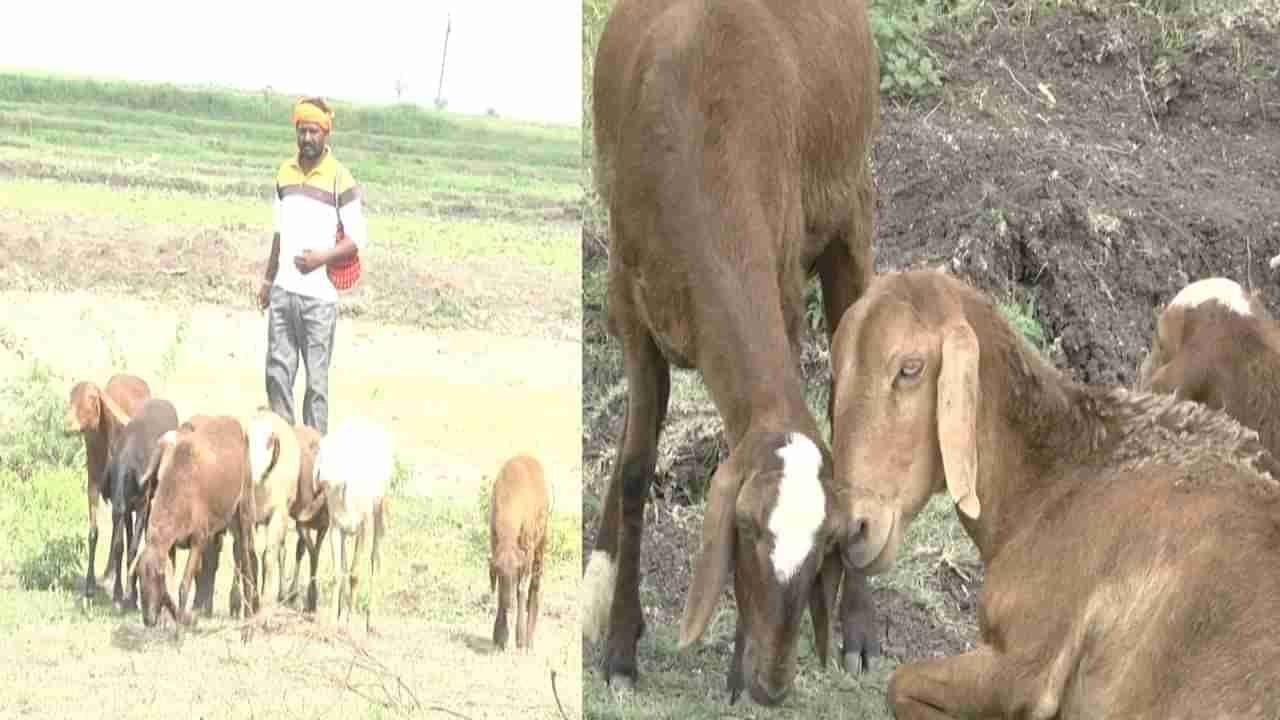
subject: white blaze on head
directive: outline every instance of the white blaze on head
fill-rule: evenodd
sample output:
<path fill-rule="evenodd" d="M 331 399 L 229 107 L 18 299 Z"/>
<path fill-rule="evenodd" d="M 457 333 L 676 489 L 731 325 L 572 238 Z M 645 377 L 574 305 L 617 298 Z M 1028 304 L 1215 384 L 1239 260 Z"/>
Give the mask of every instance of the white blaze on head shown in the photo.
<path fill-rule="evenodd" d="M 1237 314 L 1245 316 L 1251 315 L 1249 298 L 1242 287 L 1234 281 L 1224 278 L 1210 278 L 1197 281 L 1186 286 L 1171 301 L 1170 306 L 1194 307 L 1209 301 L 1218 301 Z"/>
<path fill-rule="evenodd" d="M 819 479 L 822 457 L 820 450 L 810 439 L 801 434 L 791 433 L 789 443 L 776 451 L 783 464 L 782 478 L 779 485 L 776 502 L 768 521 L 768 528 L 774 537 L 775 543 L 771 556 L 775 574 L 780 582 L 787 582 L 803 563 L 813 546 L 816 534 L 825 518 L 825 494 Z"/>

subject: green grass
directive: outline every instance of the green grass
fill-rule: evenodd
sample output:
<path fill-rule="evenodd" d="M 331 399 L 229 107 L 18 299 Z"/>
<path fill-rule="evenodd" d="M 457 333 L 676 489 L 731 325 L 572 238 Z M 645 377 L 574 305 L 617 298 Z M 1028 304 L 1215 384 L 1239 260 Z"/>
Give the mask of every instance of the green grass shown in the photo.
<path fill-rule="evenodd" d="M 0 70 L 0 206 L 36 211 L 71 209 L 157 224 L 242 224 L 266 229 L 270 222 L 269 199 L 276 168 L 296 151 L 289 110 L 291 100 L 218 89 L 203 89 Z M 372 231 L 433 254 L 456 239 L 435 240 L 455 223 L 469 246 L 443 253 L 445 258 L 471 253 L 470 245 L 496 242 L 495 237 L 517 244 L 535 236 L 549 209 L 576 207 L 581 197 L 580 138 L 577 128 L 450 114 L 408 106 L 365 106 L 338 101 L 331 146 L 360 182 L 371 215 Z M 42 186 L 34 178 L 55 181 Z"/>

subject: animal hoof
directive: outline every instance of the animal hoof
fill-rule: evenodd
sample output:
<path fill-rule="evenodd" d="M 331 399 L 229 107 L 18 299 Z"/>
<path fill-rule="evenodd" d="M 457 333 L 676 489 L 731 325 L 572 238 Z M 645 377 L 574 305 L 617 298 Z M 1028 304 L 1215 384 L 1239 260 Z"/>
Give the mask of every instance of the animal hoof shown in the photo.
<path fill-rule="evenodd" d="M 635 679 L 626 675 L 614 675 L 610 679 L 608 684 L 611 692 L 616 696 L 627 696 L 633 693 L 635 689 Z"/>

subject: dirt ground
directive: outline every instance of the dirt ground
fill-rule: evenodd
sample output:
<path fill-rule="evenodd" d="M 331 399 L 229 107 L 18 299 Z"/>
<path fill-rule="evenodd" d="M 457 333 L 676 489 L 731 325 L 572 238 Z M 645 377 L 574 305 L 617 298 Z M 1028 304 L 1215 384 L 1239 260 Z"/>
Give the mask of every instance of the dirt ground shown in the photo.
<path fill-rule="evenodd" d="M 1157 308 L 1189 281 L 1222 274 L 1260 292 L 1271 312 L 1280 312 L 1280 284 L 1267 262 L 1280 251 L 1280 20 L 1247 16 L 1227 26 L 1217 17 L 1173 28 L 1130 11 L 1093 12 L 1066 7 L 1029 23 L 1002 3 L 991 3 L 996 19 L 968 37 L 957 32 L 938 33 L 929 40 L 943 61 L 947 80 L 943 96 L 908 105 L 885 100 L 874 159 L 879 201 L 875 246 L 877 272 L 942 264 L 1000 298 L 1032 303 L 1055 364 L 1081 382 L 1130 384 L 1148 345 Z M 688 520 L 689 486 L 704 484 L 707 460 L 726 455 L 715 408 L 707 401 L 673 409 L 664 430 L 643 558 L 648 622 L 677 623 L 690 578 L 689 555 L 697 546 L 699 523 Z M 960 623 L 945 621 L 900 592 L 876 587 L 886 655 L 898 661 L 962 651 L 976 639 L 976 593 L 981 583 L 981 567 L 952 568 L 940 562 L 931 584 Z M 584 498 L 603 498 L 622 424 L 626 394 L 616 393 L 584 428 Z M 810 384 L 827 383 L 824 339 L 807 343 L 803 362 Z M 604 270 L 604 229 L 590 224 L 583 242 L 586 268 Z M 586 307 L 583 336 L 589 345 L 604 340 L 602 307 Z M 599 519 L 590 511 L 584 519 L 584 559 L 590 554 Z M 620 376 L 587 367 L 584 376 L 610 386 Z M 1180 52 L 1157 52 L 1177 41 Z"/>
<path fill-rule="evenodd" d="M 489 590 L 483 566 L 474 570 L 474 595 L 464 598 L 434 596 L 428 570 L 457 558 L 432 558 L 413 568 L 413 588 L 379 587 L 384 596 L 380 638 L 366 638 L 359 622 L 349 638 L 285 612 L 245 647 L 221 600 L 214 617 L 177 642 L 171 632 L 145 632 L 136 613 L 119 620 L 19 626 L 0 649 L 0 687 L 23 687 L 18 707 L 0 701 L 0 717 L 71 716 L 172 717 L 175 711 L 196 717 L 362 717 L 381 704 L 384 717 L 560 717 L 550 685 L 550 668 L 558 667 L 557 693 L 571 717 L 582 713 L 575 586 L 567 581 L 545 588 L 536 651 L 526 656 L 492 653 L 490 606 L 475 608 Z M 365 268 L 367 282 L 343 299 L 330 378 L 330 428 L 354 413 L 370 416 L 390 428 L 398 458 L 410 467 L 404 493 L 471 504 L 505 459 L 518 452 L 535 453 L 552 482 L 554 510 L 580 509 L 580 351 L 576 278 L 514 263 L 486 268 L 475 262 L 429 263 L 390 251 Z M 55 218 L 0 208 L 0 378 L 21 375 L 39 358 L 68 380 L 106 381 L 114 366 L 142 376 L 184 416 L 196 413 L 244 413 L 265 402 L 266 318 L 251 306 L 249 287 L 261 271 L 260 236 L 244 228 L 207 227 L 193 237 L 178 231 L 70 214 Z M 98 572 L 104 568 L 109 523 L 98 542 Z M 295 390 L 299 420 L 305 373 L 300 368 Z M 320 573 L 327 573 L 331 556 L 325 547 Z M 449 623 L 449 614 L 471 617 L 473 622 Z M 467 613 L 450 611 L 454 602 L 467 603 Z M 390 534 L 398 529 L 393 505 Z"/>

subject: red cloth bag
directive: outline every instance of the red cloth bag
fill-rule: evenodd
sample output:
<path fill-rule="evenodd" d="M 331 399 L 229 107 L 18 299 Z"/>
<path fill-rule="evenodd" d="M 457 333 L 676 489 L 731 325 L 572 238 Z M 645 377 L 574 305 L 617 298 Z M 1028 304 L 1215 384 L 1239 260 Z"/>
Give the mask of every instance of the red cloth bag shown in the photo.
<path fill-rule="evenodd" d="M 353 287 L 361 277 L 361 265 L 358 250 L 355 254 L 345 260 L 328 263 L 326 269 L 329 279 L 337 290 L 347 290 Z M 335 174 L 334 197 L 335 208 L 338 218 L 338 222 L 335 237 L 335 246 L 346 236 L 341 218 L 337 190 L 337 177 Z"/>

